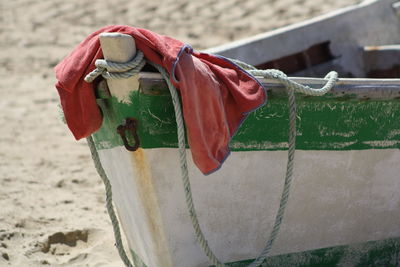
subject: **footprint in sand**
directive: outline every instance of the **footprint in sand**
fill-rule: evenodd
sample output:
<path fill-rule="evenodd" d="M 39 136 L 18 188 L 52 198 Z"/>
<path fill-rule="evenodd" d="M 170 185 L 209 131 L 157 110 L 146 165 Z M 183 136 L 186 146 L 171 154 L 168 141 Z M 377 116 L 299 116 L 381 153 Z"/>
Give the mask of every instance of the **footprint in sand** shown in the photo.
<path fill-rule="evenodd" d="M 98 246 L 103 247 L 106 240 L 104 239 L 105 235 L 104 231 L 97 229 L 84 229 L 82 230 L 78 230 L 65 232 L 65 231 L 56 232 L 46 237 L 43 241 L 33 244 L 34 248 L 28 251 L 25 255 L 34 261 L 42 265 L 59 266 L 99 266 L 106 263 L 101 261 L 93 255 L 92 250 L 97 249 Z"/>

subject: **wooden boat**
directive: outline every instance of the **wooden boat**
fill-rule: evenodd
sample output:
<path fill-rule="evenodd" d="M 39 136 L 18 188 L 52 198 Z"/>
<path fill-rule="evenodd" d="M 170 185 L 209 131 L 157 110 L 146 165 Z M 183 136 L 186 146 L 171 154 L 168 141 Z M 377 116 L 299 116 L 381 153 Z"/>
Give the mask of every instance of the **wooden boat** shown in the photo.
<path fill-rule="evenodd" d="M 298 96 L 298 128 L 294 178 L 287 209 L 280 232 L 267 261 L 268 266 L 400 266 L 400 37 L 399 2 L 388 0 L 375 0 L 361 3 L 317 18 L 207 50 L 214 53 L 241 60 L 261 68 L 278 68 L 291 76 L 299 83 L 319 87 L 326 82 L 320 78 L 329 70 L 337 70 L 340 80 L 328 95 L 321 97 Z M 178 160 L 176 126 L 171 97 L 160 74 L 144 72 L 129 79 L 107 81 L 111 96 L 103 82 L 98 88 L 98 102 L 104 115 L 103 127 L 93 135 L 101 163 L 112 184 L 115 204 L 134 261 L 137 266 L 210 266 L 209 261 L 197 244 L 186 206 Z M 269 91 L 269 103 L 263 108 L 251 114 L 231 143 L 232 154 L 218 172 L 204 177 L 188 158 L 194 200 L 200 223 L 210 246 L 221 260 L 233 266 L 244 266 L 258 255 L 269 235 L 279 203 L 286 163 L 288 122 L 286 92 L 280 84 L 273 80 L 261 79 Z M 131 58 L 135 50 L 120 35 L 106 34 L 101 37 L 105 57 L 111 60 L 123 62 Z M 135 117 L 139 123 L 140 148 L 134 152 L 127 151 L 116 129 L 125 119 Z"/>

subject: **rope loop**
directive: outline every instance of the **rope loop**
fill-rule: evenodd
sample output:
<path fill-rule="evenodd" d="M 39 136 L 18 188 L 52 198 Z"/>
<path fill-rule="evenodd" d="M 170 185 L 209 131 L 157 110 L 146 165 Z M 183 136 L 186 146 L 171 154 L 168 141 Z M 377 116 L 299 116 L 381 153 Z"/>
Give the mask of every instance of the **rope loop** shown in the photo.
<path fill-rule="evenodd" d="M 93 82 L 97 77 L 101 75 L 104 79 L 113 79 L 128 78 L 135 75 L 135 74 L 139 73 L 146 63 L 143 52 L 138 50 L 134 58 L 128 62 L 121 63 L 110 61 L 103 59 L 97 59 L 95 63 L 96 69 L 85 76 L 84 80 L 89 83 Z"/>

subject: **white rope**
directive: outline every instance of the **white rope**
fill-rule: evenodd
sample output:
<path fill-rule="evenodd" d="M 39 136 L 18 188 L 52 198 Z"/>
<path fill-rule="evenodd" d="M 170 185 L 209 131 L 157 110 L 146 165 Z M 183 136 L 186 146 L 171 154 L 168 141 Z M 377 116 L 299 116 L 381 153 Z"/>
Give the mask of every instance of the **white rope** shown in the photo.
<path fill-rule="evenodd" d="M 85 77 L 84 80 L 89 83 L 93 82 L 98 76 L 102 75 L 103 78 L 108 79 L 113 79 L 128 78 L 140 72 L 140 71 L 144 66 L 146 62 L 144 59 L 144 53 L 138 50 L 134 58 L 128 62 L 123 63 L 119 63 L 110 61 L 103 59 L 97 59 L 95 63 L 96 68 Z"/>

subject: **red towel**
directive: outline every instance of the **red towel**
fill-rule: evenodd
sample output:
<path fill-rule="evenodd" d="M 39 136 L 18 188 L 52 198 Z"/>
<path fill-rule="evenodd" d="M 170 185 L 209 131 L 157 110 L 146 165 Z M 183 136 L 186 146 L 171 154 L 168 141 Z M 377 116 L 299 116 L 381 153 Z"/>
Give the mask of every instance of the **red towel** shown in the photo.
<path fill-rule="evenodd" d="M 57 82 L 56 87 L 60 96 L 61 103 L 67 124 L 77 140 L 90 135 L 101 127 L 102 119 L 100 111 L 96 103 L 93 85 L 84 81 L 84 77 L 95 68 L 95 60 L 103 57 L 98 36 L 103 32 L 118 32 L 131 35 L 135 39 L 136 47 L 144 53 L 146 59 L 164 67 L 171 76 L 171 80 L 181 93 L 184 118 L 193 159 L 198 168 L 205 174 L 209 174 L 219 168 L 229 153 L 228 145 L 230 140 L 248 113 L 263 105 L 266 100 L 266 94 L 260 83 L 252 76 L 235 64 L 223 57 L 192 51 L 190 47 L 177 40 L 142 29 L 125 26 L 107 26 L 91 34 L 73 50 L 71 54 L 64 59 L 55 67 Z"/>

